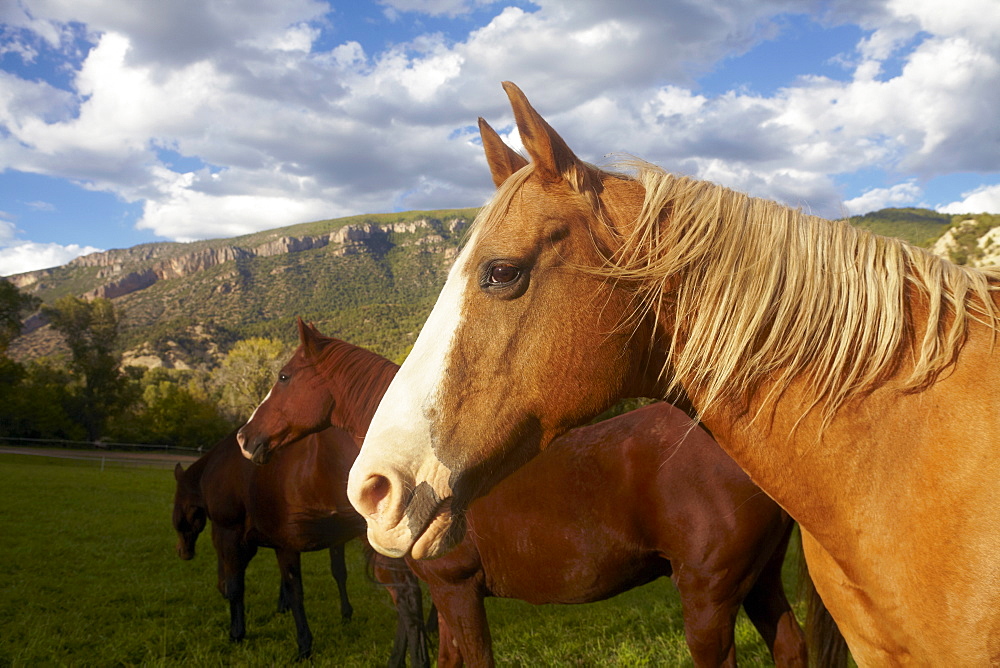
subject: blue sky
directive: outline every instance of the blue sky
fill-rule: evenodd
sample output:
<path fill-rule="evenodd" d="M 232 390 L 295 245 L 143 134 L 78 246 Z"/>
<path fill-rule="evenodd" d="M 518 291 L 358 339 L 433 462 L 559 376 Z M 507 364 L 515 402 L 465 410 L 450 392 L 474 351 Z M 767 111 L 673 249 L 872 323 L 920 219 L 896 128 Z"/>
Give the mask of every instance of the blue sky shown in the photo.
<path fill-rule="evenodd" d="M 581 157 L 601 164 L 614 152 L 634 154 L 673 170 L 833 217 L 891 206 L 923 206 L 953 213 L 1000 212 L 1000 66 L 1000 15 L 993 0 L 828 1 L 818 0 L 674 0 L 652 3 L 641 0 L 414 0 L 348 1 L 195 0 L 164 3 L 157 0 L 12 0 L 0 4 L 0 276 L 62 264 L 80 254 L 154 241 L 224 237 L 301 222 L 358 213 L 479 205 L 492 190 L 474 126 L 481 114 L 518 146 L 500 80 L 515 81 Z"/>

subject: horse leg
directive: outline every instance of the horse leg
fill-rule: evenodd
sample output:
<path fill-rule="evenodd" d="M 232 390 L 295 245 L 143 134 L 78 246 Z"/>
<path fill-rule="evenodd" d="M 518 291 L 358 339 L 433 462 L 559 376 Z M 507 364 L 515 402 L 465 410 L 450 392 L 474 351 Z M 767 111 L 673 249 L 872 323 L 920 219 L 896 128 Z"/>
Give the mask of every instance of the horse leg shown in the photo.
<path fill-rule="evenodd" d="M 351 620 L 353 613 L 353 608 L 348 598 L 347 581 L 348 576 L 345 557 L 345 545 L 341 544 L 329 548 L 331 573 L 337 584 L 340 598 L 340 604 L 342 620 L 346 622 Z"/>
<path fill-rule="evenodd" d="M 736 666 L 734 629 L 740 601 L 733 593 L 728 581 L 719 581 L 718 573 L 701 573 L 683 565 L 674 564 L 674 573 L 672 577 L 680 593 L 686 640 L 694 662 L 695 666 Z"/>
<path fill-rule="evenodd" d="M 743 602 L 744 609 L 770 650 L 776 666 L 808 666 L 807 646 L 804 634 L 794 615 L 785 593 L 781 577 L 781 572 L 785 557 L 789 537 L 786 533 L 785 538 L 776 546 L 770 558 L 758 576 Z"/>
<path fill-rule="evenodd" d="M 290 595 L 290 606 L 296 626 L 298 651 L 297 658 L 301 660 L 310 657 L 313 638 L 307 622 L 304 606 L 304 593 L 301 575 L 301 563 L 300 552 L 288 549 L 275 549 L 276 554 L 281 572 L 282 587 L 287 589 Z"/>
<path fill-rule="evenodd" d="M 432 600 L 431 606 L 428 612 L 425 627 L 428 634 L 433 634 L 438 632 L 439 626 L 439 619 L 436 606 Z"/>
<path fill-rule="evenodd" d="M 423 621 L 422 596 L 419 581 L 402 559 L 391 559 L 375 554 L 373 568 L 376 581 L 385 586 L 392 599 L 397 612 L 397 624 L 394 642 L 388 665 L 392 668 L 404 668 L 406 653 L 409 648 L 411 664 L 414 668 L 429 668 L 430 662 L 428 648 L 428 641 Z"/>
<path fill-rule="evenodd" d="M 279 586 L 279 593 L 277 609 L 278 613 L 286 613 L 292 609 L 293 594 L 289 582 L 281 576 Z M 280 560 L 279 562 L 279 570 L 281 567 Z"/>
<path fill-rule="evenodd" d="M 229 637 L 232 642 L 240 642 L 245 636 L 246 629 L 245 620 L 245 574 L 247 566 L 257 552 L 257 546 L 245 544 L 242 539 L 243 530 L 215 529 L 213 524 L 213 542 L 218 556 L 218 588 L 223 597 L 229 602 L 230 614 L 230 628 Z"/>
<path fill-rule="evenodd" d="M 492 641 L 482 593 L 474 582 L 465 581 L 457 584 L 431 584 L 431 595 L 438 610 L 439 628 L 439 655 L 438 666 L 461 666 L 465 662 L 477 667 L 491 667 L 495 665 L 492 649 Z"/>
<path fill-rule="evenodd" d="M 438 620 L 439 642 L 438 662 L 437 664 L 438 668 L 460 668 L 465 664 L 457 640 L 444 617 L 439 615 Z"/>

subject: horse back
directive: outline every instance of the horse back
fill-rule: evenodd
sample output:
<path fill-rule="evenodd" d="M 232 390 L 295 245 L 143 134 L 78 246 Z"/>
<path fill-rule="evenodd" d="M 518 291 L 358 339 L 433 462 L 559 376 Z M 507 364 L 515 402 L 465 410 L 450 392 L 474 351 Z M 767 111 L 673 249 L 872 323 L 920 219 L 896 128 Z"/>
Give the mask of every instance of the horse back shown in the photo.
<path fill-rule="evenodd" d="M 469 527 L 465 541 L 475 542 L 490 591 L 496 595 L 520 598 L 533 602 L 584 602 L 603 599 L 671 572 L 668 560 L 709 567 L 715 562 L 739 557 L 729 552 L 753 549 L 765 556 L 772 551 L 759 541 L 781 538 L 780 524 L 789 522 L 776 504 L 763 494 L 707 434 L 669 404 L 655 404 L 601 423 L 574 430 L 559 438 L 533 460 L 496 486 L 492 492 L 472 505 L 468 513 Z"/>

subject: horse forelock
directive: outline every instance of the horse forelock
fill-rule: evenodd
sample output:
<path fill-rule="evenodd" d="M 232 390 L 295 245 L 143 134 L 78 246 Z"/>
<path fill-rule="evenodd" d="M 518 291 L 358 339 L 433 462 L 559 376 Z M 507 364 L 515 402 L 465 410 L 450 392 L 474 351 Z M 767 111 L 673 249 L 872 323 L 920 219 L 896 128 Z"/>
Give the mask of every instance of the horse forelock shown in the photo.
<path fill-rule="evenodd" d="M 507 178 L 497 189 L 491 198 L 482 208 L 470 227 L 466 243 L 472 244 L 474 239 L 486 236 L 494 232 L 505 224 L 506 216 L 514 200 L 521 192 L 524 185 L 535 173 L 534 163 L 529 163 Z M 587 201 L 593 210 L 600 211 L 600 203 L 599 194 L 602 188 L 600 176 L 606 173 L 592 165 L 582 163 L 574 166 L 564 175 L 570 188 Z"/>
<path fill-rule="evenodd" d="M 636 285 L 643 313 L 659 318 L 673 340 L 685 343 L 668 351 L 663 373 L 672 392 L 682 388 L 699 393 L 699 411 L 706 416 L 720 400 L 751 397 L 765 379 L 778 394 L 804 376 L 816 390 L 811 406 L 823 405 L 824 419 L 829 419 L 846 400 L 886 379 L 903 364 L 913 365 L 903 389 L 916 388 L 933 381 L 954 359 L 965 338 L 970 318 L 1000 330 L 989 282 L 992 274 L 954 264 L 910 244 L 855 228 L 846 221 L 828 221 L 771 201 L 756 198 L 704 181 L 673 175 L 647 163 L 631 161 L 635 179 L 645 190 L 641 213 L 633 223 L 616 230 L 620 243 L 605 266 L 592 269 L 606 277 Z M 910 322 L 907 295 L 917 291 L 927 303 L 926 322 Z M 908 334 L 914 327 L 925 334 L 915 343 L 916 357 L 910 361 Z"/>

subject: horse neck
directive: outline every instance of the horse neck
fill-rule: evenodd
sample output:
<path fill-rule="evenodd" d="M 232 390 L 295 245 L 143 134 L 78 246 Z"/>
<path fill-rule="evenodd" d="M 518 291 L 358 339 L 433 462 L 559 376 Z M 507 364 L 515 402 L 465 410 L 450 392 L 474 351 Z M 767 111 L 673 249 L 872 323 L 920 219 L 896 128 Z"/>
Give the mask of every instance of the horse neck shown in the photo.
<path fill-rule="evenodd" d="M 206 453 L 193 462 L 182 474 L 184 487 L 199 497 L 200 502 L 203 502 L 202 485 L 206 472 L 220 464 L 229 457 L 227 440 L 235 440 L 235 434 L 231 434 L 218 442 Z"/>
<path fill-rule="evenodd" d="M 324 350 L 323 360 L 316 366 L 326 380 L 334 400 L 334 408 L 330 418 L 331 425 L 346 430 L 356 439 L 363 439 L 381 399 L 398 369 L 398 365 L 377 354 L 341 341 L 336 341 Z"/>

